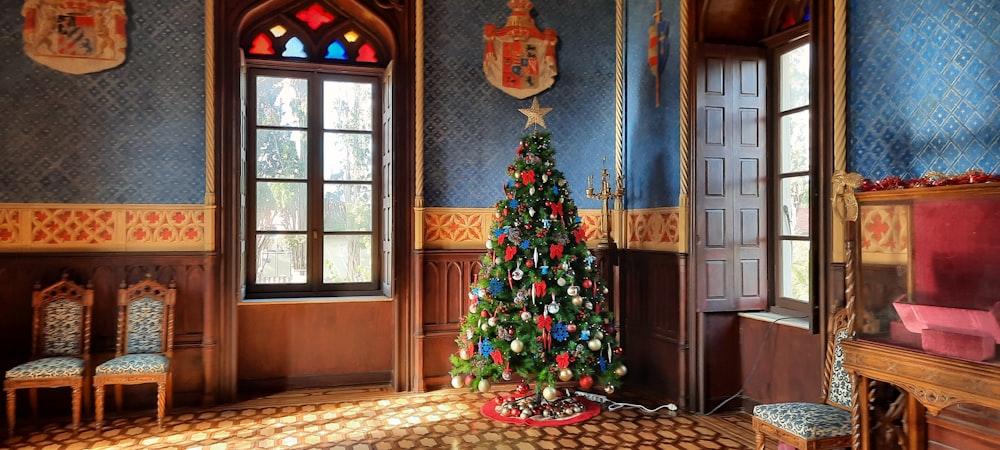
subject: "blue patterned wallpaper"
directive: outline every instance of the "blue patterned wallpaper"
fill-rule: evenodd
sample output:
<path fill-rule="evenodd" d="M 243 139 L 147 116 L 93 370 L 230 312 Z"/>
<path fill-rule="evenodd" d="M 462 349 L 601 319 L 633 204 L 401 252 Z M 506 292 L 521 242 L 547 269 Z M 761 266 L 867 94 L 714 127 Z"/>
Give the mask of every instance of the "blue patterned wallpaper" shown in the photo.
<path fill-rule="evenodd" d="M 5 111 L 0 137 L 0 203 L 92 203 L 199 204 L 205 201 L 204 1 L 128 0 L 127 55 L 124 64 L 106 71 L 81 75 L 65 74 L 38 64 L 23 53 L 21 1 L 7 0 L 0 3 L 0 111 Z"/>
<path fill-rule="evenodd" d="M 848 82 L 849 124 L 849 168 L 868 178 L 877 180 L 892 175 L 907 179 L 921 176 L 930 170 L 952 175 L 979 168 L 990 173 L 1000 173 L 1000 2 L 993 0 L 905 0 L 889 1 L 851 0 L 849 4 L 849 78 Z"/>
<path fill-rule="evenodd" d="M 662 2 L 663 18 L 668 24 L 667 42 L 669 46 L 666 64 L 660 76 L 660 106 L 656 107 L 656 80 L 648 64 L 649 27 L 653 24 L 653 15 L 656 9 L 656 0 L 627 1 L 626 28 L 626 128 L 625 144 L 627 182 L 626 207 L 632 209 L 677 206 L 680 189 L 679 171 L 680 167 L 680 122 L 679 47 L 680 14 L 678 2 Z"/>
<path fill-rule="evenodd" d="M 524 128 L 526 117 L 517 109 L 530 107 L 531 98 L 519 100 L 490 85 L 482 71 L 483 27 L 490 23 L 503 27 L 510 12 L 506 1 L 433 0 L 425 3 L 425 173 L 424 194 L 426 207 L 490 207 L 503 196 L 502 186 L 507 180 L 506 168 L 511 164 L 520 138 L 531 131 Z M 556 167 L 567 177 L 572 197 L 580 208 L 600 208 L 600 203 L 585 198 L 587 175 L 599 178 L 603 157 L 607 157 L 609 172 L 614 170 L 614 120 L 615 8 L 613 0 L 578 0 L 574 2 L 535 0 L 534 16 L 539 29 L 553 29 L 558 33 L 557 60 L 559 74 L 554 86 L 538 95 L 540 106 L 555 108 L 544 118 L 556 152 Z"/>

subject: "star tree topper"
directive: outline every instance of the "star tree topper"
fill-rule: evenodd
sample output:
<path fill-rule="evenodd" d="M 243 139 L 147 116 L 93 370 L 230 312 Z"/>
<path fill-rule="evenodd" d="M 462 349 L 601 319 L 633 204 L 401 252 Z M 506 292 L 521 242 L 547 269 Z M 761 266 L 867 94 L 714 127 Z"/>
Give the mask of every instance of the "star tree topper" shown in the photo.
<path fill-rule="evenodd" d="M 524 128 L 527 128 L 533 124 L 537 124 L 543 128 L 546 128 L 544 119 L 544 115 L 550 112 L 554 108 L 540 108 L 537 97 L 533 97 L 531 108 L 519 108 L 520 112 L 527 116 L 527 121 Z"/>

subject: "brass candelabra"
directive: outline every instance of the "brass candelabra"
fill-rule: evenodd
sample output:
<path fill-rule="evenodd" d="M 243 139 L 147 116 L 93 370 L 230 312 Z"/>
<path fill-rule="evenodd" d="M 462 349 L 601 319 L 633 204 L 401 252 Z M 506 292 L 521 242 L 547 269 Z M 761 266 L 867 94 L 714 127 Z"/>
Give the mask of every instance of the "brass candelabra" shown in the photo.
<path fill-rule="evenodd" d="M 613 239 L 611 235 L 611 221 L 609 203 L 609 199 L 619 199 L 623 198 L 625 191 L 621 177 L 616 176 L 615 188 L 612 192 L 609 181 L 610 176 L 605 166 L 601 173 L 601 187 L 599 192 L 595 193 L 593 186 L 593 175 L 588 176 L 586 194 L 587 198 L 602 200 L 601 221 L 601 236 L 598 247 L 608 247 L 613 243 Z"/>

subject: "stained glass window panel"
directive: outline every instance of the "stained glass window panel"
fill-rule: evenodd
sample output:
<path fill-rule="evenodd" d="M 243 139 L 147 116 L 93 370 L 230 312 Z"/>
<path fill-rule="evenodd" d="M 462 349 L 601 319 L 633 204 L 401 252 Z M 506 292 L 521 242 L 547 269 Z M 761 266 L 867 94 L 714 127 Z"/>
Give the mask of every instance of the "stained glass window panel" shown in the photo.
<path fill-rule="evenodd" d="M 375 50 L 370 44 L 366 43 L 361 46 L 358 51 L 357 62 L 366 62 L 377 63 L 378 61 Z"/>
<path fill-rule="evenodd" d="M 271 39 L 262 33 L 253 39 L 251 48 L 250 48 L 248 53 L 260 55 L 274 55 L 275 52 L 273 48 Z"/>
<path fill-rule="evenodd" d="M 296 37 L 292 37 L 286 42 L 284 51 L 281 55 L 285 57 L 305 58 L 308 56 L 305 51 L 305 47 L 301 40 Z"/>
<path fill-rule="evenodd" d="M 314 30 L 318 29 L 321 26 L 334 20 L 334 15 L 328 12 L 319 5 L 315 3 L 308 8 L 300 11 L 295 16 L 309 27 Z"/>
<path fill-rule="evenodd" d="M 341 60 L 347 60 L 348 57 L 346 49 L 343 44 L 339 41 L 334 41 L 328 46 L 327 50 L 326 59 Z"/>

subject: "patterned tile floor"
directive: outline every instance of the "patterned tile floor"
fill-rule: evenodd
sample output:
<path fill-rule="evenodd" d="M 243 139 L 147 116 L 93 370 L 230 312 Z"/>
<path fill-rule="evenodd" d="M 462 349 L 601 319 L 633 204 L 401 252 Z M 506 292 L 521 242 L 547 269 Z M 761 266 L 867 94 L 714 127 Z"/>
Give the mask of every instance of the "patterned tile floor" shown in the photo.
<path fill-rule="evenodd" d="M 649 413 L 630 407 L 610 411 L 606 408 L 597 416 L 582 423 L 558 427 L 530 427 L 496 422 L 481 415 L 480 406 L 488 399 L 484 395 L 451 389 L 424 393 L 395 393 L 380 389 L 359 388 L 292 391 L 211 409 L 195 411 L 176 410 L 165 418 L 163 430 L 158 428 L 154 417 L 111 417 L 100 434 L 87 422 L 74 434 L 65 423 L 45 425 L 32 424 L 30 418 L 20 419 L 14 436 L 7 437 L 4 448 L 57 450 L 90 449 L 185 449 L 208 450 L 266 448 L 281 449 L 547 449 L 746 449 L 754 446 L 749 417 L 745 414 L 728 414 L 708 416 L 681 414 L 675 417 L 663 412 Z"/>

